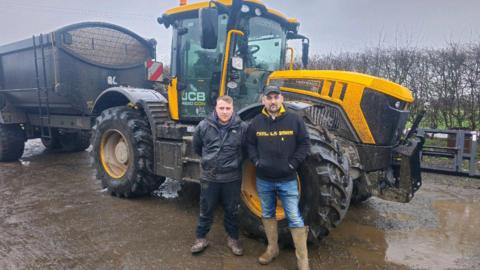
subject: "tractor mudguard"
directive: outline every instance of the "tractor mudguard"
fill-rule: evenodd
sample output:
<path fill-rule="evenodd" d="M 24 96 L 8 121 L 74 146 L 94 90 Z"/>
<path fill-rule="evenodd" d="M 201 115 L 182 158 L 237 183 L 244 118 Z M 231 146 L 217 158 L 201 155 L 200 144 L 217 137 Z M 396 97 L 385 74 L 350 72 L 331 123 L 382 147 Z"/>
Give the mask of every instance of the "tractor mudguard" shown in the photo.
<path fill-rule="evenodd" d="M 111 107 L 120 106 L 128 104 L 139 105 L 146 102 L 159 102 L 168 103 L 167 99 L 157 91 L 150 89 L 137 88 L 125 87 L 113 87 L 107 89 L 100 94 L 95 101 L 93 106 L 92 113 L 95 114 L 99 114 L 104 110 Z"/>
<path fill-rule="evenodd" d="M 142 110 L 146 116 L 152 132 L 153 138 L 156 138 L 158 131 L 156 127 L 166 121 L 170 120 L 170 116 L 168 110 L 168 100 L 163 95 L 156 91 L 151 89 L 124 87 L 114 87 L 106 90 L 99 96 L 95 102 L 92 112 L 93 115 L 99 115 L 103 111 L 110 108 L 120 106 L 128 106 L 138 110 Z"/>

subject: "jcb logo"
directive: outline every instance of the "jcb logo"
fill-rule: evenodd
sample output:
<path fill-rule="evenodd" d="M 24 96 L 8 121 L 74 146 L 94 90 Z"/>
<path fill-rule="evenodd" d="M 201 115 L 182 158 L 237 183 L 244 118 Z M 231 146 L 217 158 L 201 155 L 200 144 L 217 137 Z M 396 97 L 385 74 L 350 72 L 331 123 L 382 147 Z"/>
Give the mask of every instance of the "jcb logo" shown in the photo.
<path fill-rule="evenodd" d="M 206 101 L 206 97 L 205 92 L 184 92 L 182 95 L 182 101 L 189 101 L 193 102 L 200 101 Z"/>

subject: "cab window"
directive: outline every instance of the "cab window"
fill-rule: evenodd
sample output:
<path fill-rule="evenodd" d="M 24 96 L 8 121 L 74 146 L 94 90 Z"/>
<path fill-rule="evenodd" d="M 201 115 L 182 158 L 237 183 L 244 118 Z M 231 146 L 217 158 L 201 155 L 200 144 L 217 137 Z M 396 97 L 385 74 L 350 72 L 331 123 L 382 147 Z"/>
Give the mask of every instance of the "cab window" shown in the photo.
<path fill-rule="evenodd" d="M 177 70 L 177 75 L 179 83 L 179 106 L 181 118 L 194 120 L 205 117 L 213 108 L 213 102 L 217 96 L 221 77 L 221 70 L 225 46 L 225 35 L 228 18 L 228 15 L 219 15 L 219 30 L 217 48 L 213 49 L 205 49 L 201 48 L 200 37 L 200 26 L 198 18 L 185 19 L 179 22 L 177 30 L 178 40 L 177 51 L 178 55 Z"/>

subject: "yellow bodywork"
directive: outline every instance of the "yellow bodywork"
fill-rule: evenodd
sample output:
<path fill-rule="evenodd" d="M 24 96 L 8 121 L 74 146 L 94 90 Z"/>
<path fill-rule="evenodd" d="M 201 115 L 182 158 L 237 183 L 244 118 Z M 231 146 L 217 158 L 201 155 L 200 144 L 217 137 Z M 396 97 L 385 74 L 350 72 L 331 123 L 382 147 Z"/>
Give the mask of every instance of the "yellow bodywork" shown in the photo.
<path fill-rule="evenodd" d="M 197 10 L 204 8 L 209 7 L 209 1 L 203 1 L 186 5 L 180 6 L 167 10 L 164 14 L 168 16 L 180 14 Z M 268 13 L 286 21 L 292 24 L 299 24 L 298 20 L 293 18 L 287 18 L 285 15 L 278 11 L 273 9 L 267 8 Z M 232 0 L 217 0 L 221 3 L 226 6 L 232 6 Z M 259 4 L 257 5 L 265 6 L 262 1 L 254 0 L 245 0 L 245 2 L 250 3 Z"/>
<path fill-rule="evenodd" d="M 396 98 L 407 103 L 413 102 L 413 96 L 410 90 L 402 86 L 387 80 L 363 74 L 353 72 L 321 70 L 289 70 L 285 71 L 277 71 L 272 73 L 269 78 L 269 84 L 276 80 L 302 80 L 312 82 L 322 82 L 319 88 L 304 89 L 292 88 L 281 86 L 282 91 L 300 94 L 317 98 L 337 104 L 343 109 L 356 132 L 363 143 L 370 144 L 376 143 L 360 106 L 364 90 L 367 88 Z M 333 93 L 331 92 L 332 84 L 334 84 Z M 343 98 L 341 96 L 343 91 Z"/>
<path fill-rule="evenodd" d="M 169 107 L 170 115 L 173 120 L 179 120 L 178 96 L 177 84 L 178 80 L 175 76 L 168 87 L 168 97 L 169 101 L 168 103 Z"/>
<path fill-rule="evenodd" d="M 229 52 L 230 54 L 231 39 L 233 34 L 244 36 L 244 35 L 243 31 L 233 29 L 228 32 L 227 37 L 226 46 L 225 50 L 226 54 L 223 61 L 222 76 L 220 87 L 220 91 L 219 96 L 223 96 L 225 93 L 225 88 L 227 72 L 228 64 L 228 60 L 230 57 Z"/>

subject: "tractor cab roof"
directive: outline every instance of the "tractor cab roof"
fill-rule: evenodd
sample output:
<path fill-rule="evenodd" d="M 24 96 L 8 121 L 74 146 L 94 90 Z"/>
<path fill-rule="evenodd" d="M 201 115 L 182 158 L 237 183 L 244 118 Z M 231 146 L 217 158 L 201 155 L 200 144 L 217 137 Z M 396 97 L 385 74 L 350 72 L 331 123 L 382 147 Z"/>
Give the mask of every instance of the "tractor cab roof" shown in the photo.
<path fill-rule="evenodd" d="M 198 11 L 202 8 L 206 8 L 210 6 L 210 1 L 204 1 L 186 5 L 182 5 L 165 11 L 163 15 L 159 18 L 159 22 L 163 24 L 168 27 L 177 19 L 190 18 L 198 16 Z M 273 9 L 268 8 L 264 5 L 262 1 L 256 0 L 244 0 L 244 4 L 245 4 L 253 8 L 259 8 L 263 14 L 285 26 L 288 30 L 296 32 L 300 23 L 294 18 L 289 18 L 280 12 Z M 214 2 L 219 10 L 227 12 L 232 5 L 232 0 L 219 0 Z"/>

